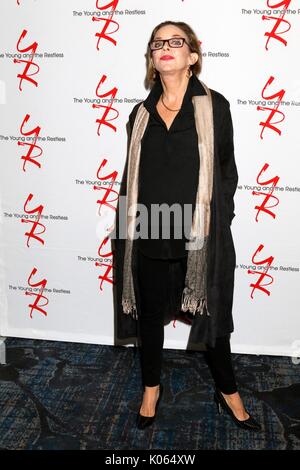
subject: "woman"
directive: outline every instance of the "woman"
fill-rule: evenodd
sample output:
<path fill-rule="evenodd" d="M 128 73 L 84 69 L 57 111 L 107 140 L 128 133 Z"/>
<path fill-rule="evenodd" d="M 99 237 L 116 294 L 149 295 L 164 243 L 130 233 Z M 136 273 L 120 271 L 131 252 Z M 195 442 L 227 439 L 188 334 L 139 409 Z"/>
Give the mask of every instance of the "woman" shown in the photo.
<path fill-rule="evenodd" d="M 220 412 L 224 409 L 238 426 L 245 429 L 260 430 L 260 425 L 245 409 L 237 388 L 231 360 L 230 334 L 233 330 L 232 309 L 235 264 L 236 260 L 230 225 L 234 215 L 234 196 L 238 179 L 234 156 L 232 123 L 229 102 L 219 93 L 210 89 L 196 77 L 201 72 L 201 52 L 196 35 L 186 23 L 167 21 L 155 27 L 151 35 L 147 52 L 148 66 L 147 77 L 152 87 L 148 97 L 133 108 L 129 118 L 130 124 L 129 152 L 123 175 L 116 218 L 117 234 L 114 255 L 117 295 L 117 338 L 138 337 L 141 342 L 141 358 L 144 392 L 137 419 L 138 428 L 143 429 L 153 424 L 163 390 L 160 381 L 165 324 L 172 318 L 184 318 L 191 323 L 190 335 L 194 343 L 206 343 L 206 353 L 215 383 L 214 398 Z M 187 207 L 191 210 L 189 219 L 176 216 L 174 221 L 163 222 L 158 218 L 149 218 L 154 205 L 164 204 L 169 208 L 175 203 L 181 209 Z M 149 239 L 137 236 L 138 222 L 140 228 L 149 227 Z M 122 195 L 127 204 L 123 221 L 120 213 Z M 120 221 L 128 230 L 123 238 L 119 235 Z M 158 238 L 153 237 L 152 228 L 158 229 Z M 167 226 L 171 228 L 170 236 L 163 232 Z M 127 210 L 138 203 L 138 211 Z M 142 204 L 147 216 L 138 212 Z M 180 227 L 180 237 L 174 233 Z"/>

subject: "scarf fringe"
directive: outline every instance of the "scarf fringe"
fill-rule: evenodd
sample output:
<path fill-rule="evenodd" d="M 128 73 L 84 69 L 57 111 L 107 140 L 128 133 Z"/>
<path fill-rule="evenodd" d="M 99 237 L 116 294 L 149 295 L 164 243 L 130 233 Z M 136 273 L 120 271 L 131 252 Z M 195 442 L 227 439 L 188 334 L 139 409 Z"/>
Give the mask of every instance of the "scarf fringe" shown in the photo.
<path fill-rule="evenodd" d="M 194 315 L 198 313 L 198 314 L 203 315 L 205 309 L 208 316 L 210 316 L 210 314 L 207 308 L 207 300 L 206 298 L 196 299 L 191 293 L 187 294 L 186 292 L 183 292 L 182 297 L 181 304 L 181 308 L 183 312 L 190 311 Z"/>
<path fill-rule="evenodd" d="M 206 311 L 207 316 L 211 316 L 208 310 L 207 305 L 207 298 L 196 299 L 192 294 L 188 294 L 183 292 L 182 296 L 181 305 L 181 310 L 185 312 L 189 311 L 195 315 L 197 314 L 202 315 L 204 314 L 204 311 Z M 138 317 L 136 305 L 132 305 L 128 299 L 124 300 L 122 300 L 123 312 L 125 314 L 129 314 L 137 321 Z"/>

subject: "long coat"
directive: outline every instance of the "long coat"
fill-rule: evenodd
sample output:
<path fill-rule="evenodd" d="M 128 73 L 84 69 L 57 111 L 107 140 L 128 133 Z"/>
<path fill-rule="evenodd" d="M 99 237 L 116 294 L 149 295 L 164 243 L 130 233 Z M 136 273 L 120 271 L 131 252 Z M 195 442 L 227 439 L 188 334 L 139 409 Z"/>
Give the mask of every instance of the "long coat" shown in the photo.
<path fill-rule="evenodd" d="M 229 102 L 224 96 L 215 90 L 211 90 L 213 107 L 214 131 L 214 165 L 213 188 L 211 204 L 211 220 L 208 246 L 207 301 L 208 309 L 210 316 L 204 314 L 194 316 L 191 312 L 181 312 L 181 297 L 184 286 L 184 273 L 177 262 L 171 264 L 168 282 L 169 300 L 165 307 L 164 316 L 165 326 L 172 320 L 179 320 L 191 326 L 187 348 L 205 349 L 205 343 L 214 346 L 216 337 L 227 335 L 233 331 L 233 324 L 232 311 L 236 257 L 231 230 L 231 222 L 235 215 L 234 210 L 234 197 L 238 180 L 238 175 L 234 155 L 233 128 Z M 119 344 L 136 342 L 139 337 L 139 322 L 130 315 L 123 313 L 122 305 L 123 265 L 125 246 L 125 239 L 111 239 L 113 254 L 113 278 L 115 342 Z M 120 188 L 119 195 L 126 196 L 128 153 L 133 125 L 140 102 L 133 109 L 129 117 L 129 133 L 126 159 Z M 136 268 L 137 240 L 133 240 L 132 268 L 134 287 L 136 298 L 138 316 L 141 312 L 139 287 Z M 117 205 L 116 218 L 116 233 L 118 233 L 119 211 Z"/>

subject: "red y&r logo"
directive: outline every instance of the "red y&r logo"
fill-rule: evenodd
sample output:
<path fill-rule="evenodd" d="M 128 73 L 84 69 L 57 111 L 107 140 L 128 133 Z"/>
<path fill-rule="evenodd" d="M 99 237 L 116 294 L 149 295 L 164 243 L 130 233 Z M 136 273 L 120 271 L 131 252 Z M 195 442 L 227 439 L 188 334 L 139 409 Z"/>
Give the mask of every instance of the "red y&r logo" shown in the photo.
<path fill-rule="evenodd" d="M 37 270 L 37 268 L 33 268 L 33 269 L 27 281 L 30 287 L 36 287 L 41 286 L 41 291 L 40 293 L 36 293 L 27 291 L 25 291 L 25 295 L 35 296 L 36 297 L 34 302 L 35 303 L 27 305 L 31 308 L 30 313 L 30 318 L 32 318 L 32 314 L 33 310 L 37 310 L 47 316 L 47 312 L 43 309 L 40 307 L 43 307 L 49 303 L 49 301 L 47 297 L 43 295 L 43 291 L 47 284 L 47 280 L 45 279 L 36 283 L 31 283 L 31 278 L 36 274 Z M 39 305 L 39 303 L 42 298 L 46 300 L 46 303 Z"/>
<path fill-rule="evenodd" d="M 105 125 L 113 129 L 115 133 L 117 129 L 118 128 L 109 122 L 110 121 L 116 120 L 119 115 L 119 113 L 116 108 L 112 108 L 112 103 L 117 93 L 118 89 L 115 87 L 109 91 L 101 95 L 99 93 L 99 89 L 102 83 L 106 81 L 107 76 L 103 75 L 100 80 L 97 86 L 96 93 L 97 96 L 101 98 L 104 97 L 111 96 L 111 102 L 110 106 L 93 104 L 92 107 L 95 108 L 101 108 L 101 107 L 105 108 L 105 110 L 102 117 L 101 118 L 96 120 L 96 123 L 100 123 L 99 124 L 97 132 L 97 135 L 100 135 L 100 128 L 103 123 Z M 106 119 L 107 116 L 111 110 L 115 111 L 116 115 L 112 118 L 110 119 Z"/>
<path fill-rule="evenodd" d="M 272 184 L 268 193 L 266 193 L 259 191 L 252 191 L 252 195 L 261 196 L 265 196 L 265 197 L 261 205 L 256 205 L 255 208 L 257 212 L 255 220 L 258 222 L 258 214 L 262 211 L 273 217 L 274 220 L 276 217 L 275 213 L 269 209 L 278 205 L 279 201 L 277 197 L 273 195 L 274 190 L 280 178 L 276 176 L 266 181 L 260 181 L 260 177 L 264 171 L 265 172 L 269 166 L 266 162 L 258 175 L 256 182 L 261 186 L 264 186 Z M 267 204 L 271 198 L 276 200 L 276 203 L 267 206 Z"/>
<path fill-rule="evenodd" d="M 95 186 L 94 187 L 95 190 L 104 190 L 103 199 L 96 201 L 100 204 L 99 209 L 100 214 L 101 207 L 105 206 L 112 210 L 116 211 L 116 207 L 110 203 L 118 200 L 118 193 L 112 188 L 115 182 L 118 175 L 118 171 L 114 171 L 104 176 L 100 177 L 100 172 L 107 162 L 104 158 L 101 163 L 97 172 L 97 178 L 102 181 L 110 181 L 109 187 Z M 106 269 L 104 274 L 97 277 L 101 280 L 100 286 L 100 290 L 104 290 L 102 288 L 104 281 L 111 283 L 113 283 L 113 278 L 109 276 L 113 268 L 112 264 L 101 263 L 95 262 L 95 265 L 101 267 L 105 267 Z M 106 259 L 113 256 L 113 251 L 103 254 L 101 251 L 103 246 L 105 246 L 109 240 L 109 238 L 105 237 L 100 246 L 98 250 L 98 255 L 102 258 Z M 108 198 L 111 194 L 112 193 L 116 196 L 112 199 L 108 200 Z"/>
<path fill-rule="evenodd" d="M 101 181 L 105 181 L 110 180 L 110 184 L 108 188 L 100 186 L 94 185 L 93 189 L 97 190 L 101 190 L 104 191 L 103 199 L 95 201 L 100 204 L 99 211 L 100 214 L 101 206 L 104 205 L 112 209 L 112 210 L 116 210 L 115 206 L 110 203 L 113 202 L 117 200 L 118 198 L 118 192 L 112 188 L 115 182 L 118 175 L 118 173 L 116 170 L 106 176 L 100 177 L 100 172 L 107 162 L 107 159 L 104 158 L 101 163 L 98 169 L 97 174 L 97 178 Z M 108 198 L 112 192 L 113 193 L 117 196 L 115 198 L 108 201 Z"/>
<path fill-rule="evenodd" d="M 30 114 L 26 114 L 26 115 L 21 125 L 20 130 L 21 134 L 24 136 L 29 136 L 34 135 L 34 139 L 33 143 L 19 142 L 18 140 L 18 145 L 21 146 L 29 146 L 28 150 L 27 155 L 22 155 L 21 159 L 25 160 L 24 161 L 23 167 L 23 171 L 26 171 L 25 167 L 27 162 L 37 165 L 40 169 L 41 165 L 39 162 L 38 162 L 34 160 L 42 155 L 43 151 L 40 146 L 36 145 L 36 142 L 40 132 L 41 128 L 42 127 L 38 126 L 35 128 L 27 132 L 23 131 L 24 124 L 28 122 L 30 118 Z M 34 149 L 39 149 L 40 153 L 37 153 L 39 154 L 33 156 L 31 155 Z"/>
<path fill-rule="evenodd" d="M 268 37 L 265 47 L 266 50 L 268 50 L 268 44 L 271 39 L 274 39 L 282 43 L 286 46 L 287 45 L 287 41 L 279 35 L 284 34 L 290 30 L 291 26 L 290 22 L 284 19 L 286 12 L 292 0 L 285 0 L 278 3 L 274 5 L 270 5 L 270 0 L 267 0 L 267 4 L 269 8 L 276 8 L 283 7 L 282 11 L 279 17 L 270 16 L 262 15 L 262 20 L 274 20 L 275 23 L 271 32 L 265 32 L 264 36 Z M 281 31 L 277 31 L 281 23 L 288 25 L 287 29 Z"/>
<path fill-rule="evenodd" d="M 100 10 L 105 10 L 112 7 L 112 9 L 108 18 L 99 18 L 94 16 L 92 17 L 92 21 L 104 21 L 104 25 L 101 32 L 95 34 L 96 37 L 98 37 L 97 46 L 97 50 L 99 50 L 99 44 L 101 39 L 104 39 L 111 42 L 115 45 L 116 45 L 116 40 L 109 36 L 110 35 L 114 34 L 119 28 L 119 24 L 115 21 L 112 18 L 117 7 L 119 0 L 114 0 L 107 4 L 101 7 L 99 5 L 99 0 L 97 0 L 96 4 L 96 8 Z M 117 26 L 115 30 L 111 31 L 106 34 L 107 30 L 111 23 L 113 23 Z"/>
<path fill-rule="evenodd" d="M 13 61 L 15 63 L 24 63 L 28 65 L 26 65 L 22 74 L 18 74 L 17 77 L 20 78 L 19 88 L 20 92 L 22 89 L 21 85 L 23 80 L 26 80 L 38 87 L 38 82 L 31 78 L 30 77 L 38 73 L 40 68 L 37 64 L 32 62 L 32 61 L 27 60 L 23 60 L 14 58 Z M 35 54 L 38 44 L 37 42 L 32 43 L 31 45 L 26 48 L 22 49 L 19 48 L 20 43 L 24 38 L 27 34 L 27 30 L 23 30 L 23 31 L 18 41 L 17 45 L 17 49 L 18 51 L 23 53 L 25 52 L 32 51 L 32 55 Z M 36 71 L 30 74 L 27 73 L 31 66 L 33 66 L 38 67 Z"/>
<path fill-rule="evenodd" d="M 266 96 L 264 93 L 267 87 L 272 84 L 274 80 L 274 76 L 271 76 L 264 87 L 262 91 L 262 98 L 266 100 L 272 100 L 278 97 L 278 101 L 275 104 L 273 108 L 262 106 L 257 106 L 257 111 L 271 111 L 266 121 L 262 121 L 258 124 L 262 126 L 262 128 L 260 136 L 263 140 L 263 133 L 266 127 L 276 132 L 281 136 L 281 130 L 274 125 L 281 122 L 285 119 L 285 115 L 282 111 L 278 110 L 278 108 L 286 91 L 282 89 L 278 92 L 273 94 L 274 95 Z M 282 119 L 272 122 L 273 117 L 278 113 L 281 115 Z"/>
<path fill-rule="evenodd" d="M 113 268 L 113 264 L 108 264 L 101 262 L 102 263 L 95 262 L 95 266 L 104 267 L 106 267 L 105 273 L 102 275 L 97 276 L 99 277 L 97 278 L 101 280 L 100 286 L 100 290 L 104 290 L 102 288 L 104 281 L 113 284 L 113 278 L 109 276 Z M 102 247 L 106 245 L 106 244 L 109 240 L 110 239 L 106 237 L 101 243 L 101 244 L 98 250 L 98 255 L 101 257 L 106 258 L 114 256 L 112 251 L 104 254 L 101 252 Z"/>
<path fill-rule="evenodd" d="M 29 194 L 24 206 L 24 211 L 28 214 L 37 214 L 37 220 L 27 220 L 26 218 L 22 218 L 21 221 L 23 223 L 27 223 L 32 224 L 32 228 L 31 228 L 30 232 L 25 232 L 25 236 L 26 234 L 28 236 L 27 241 L 27 245 L 29 248 L 29 241 L 32 237 L 41 243 L 44 244 L 44 240 L 40 237 L 38 236 L 46 231 L 46 226 L 39 222 L 44 206 L 40 205 L 35 208 L 31 210 L 27 210 L 26 206 L 29 201 L 33 198 L 33 194 Z M 40 232 L 36 233 L 37 227 L 39 226 L 43 228 L 44 229 Z"/>
<path fill-rule="evenodd" d="M 264 247 L 264 245 L 260 244 L 253 256 L 252 258 L 252 262 L 257 266 L 261 266 L 264 270 L 264 272 L 262 273 L 255 270 L 248 269 L 248 274 L 254 274 L 258 276 L 259 276 L 257 281 L 256 283 L 252 283 L 251 282 L 250 287 L 254 287 L 253 288 L 251 292 L 251 298 L 253 298 L 253 294 L 256 289 L 257 289 L 263 292 L 269 296 L 271 292 L 267 289 L 265 287 L 273 283 L 273 277 L 269 274 L 267 273 L 274 259 L 273 255 L 261 261 L 256 261 L 255 258 L 258 252 L 262 251 Z M 271 280 L 269 281 L 271 282 L 263 283 L 264 278 L 266 277 Z"/>

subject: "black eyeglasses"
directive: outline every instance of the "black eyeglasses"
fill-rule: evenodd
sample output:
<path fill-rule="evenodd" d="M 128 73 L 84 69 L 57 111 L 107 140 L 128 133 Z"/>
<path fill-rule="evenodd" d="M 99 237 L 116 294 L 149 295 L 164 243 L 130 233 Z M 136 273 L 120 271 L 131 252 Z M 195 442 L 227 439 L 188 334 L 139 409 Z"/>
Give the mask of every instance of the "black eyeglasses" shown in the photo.
<path fill-rule="evenodd" d="M 154 40 L 150 42 L 149 41 L 149 46 L 151 50 L 151 51 L 161 49 L 163 48 L 165 42 L 167 42 L 170 48 L 178 48 L 183 47 L 183 46 L 186 41 L 186 39 L 184 38 L 169 38 L 171 39 L 158 40 Z"/>

